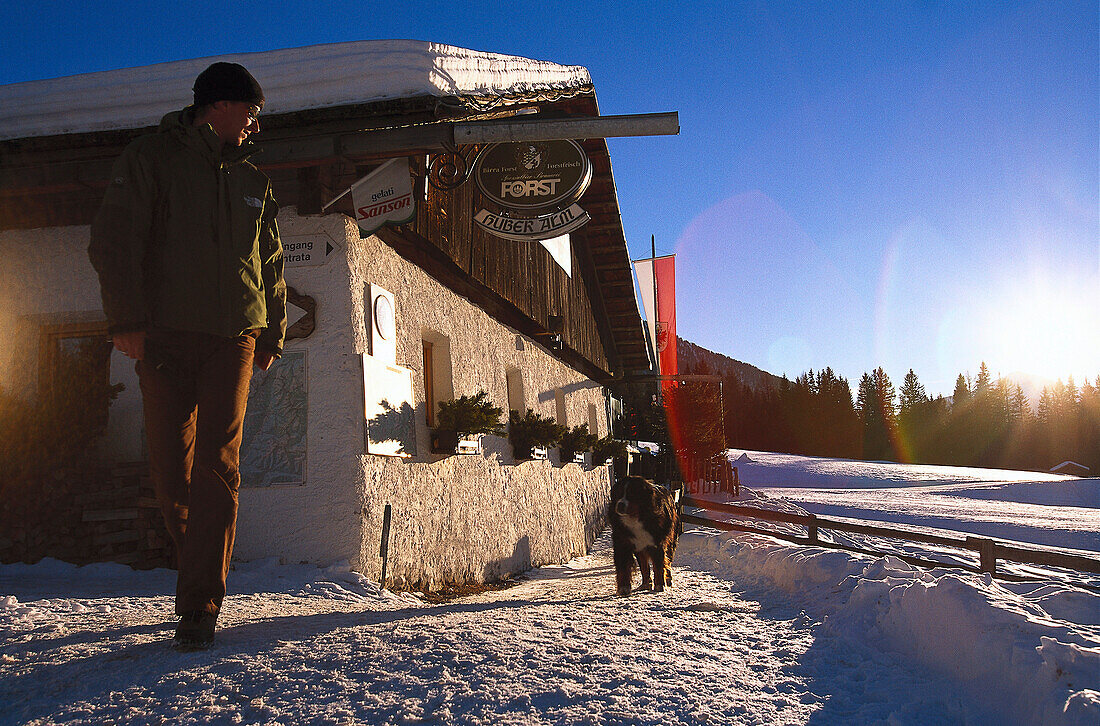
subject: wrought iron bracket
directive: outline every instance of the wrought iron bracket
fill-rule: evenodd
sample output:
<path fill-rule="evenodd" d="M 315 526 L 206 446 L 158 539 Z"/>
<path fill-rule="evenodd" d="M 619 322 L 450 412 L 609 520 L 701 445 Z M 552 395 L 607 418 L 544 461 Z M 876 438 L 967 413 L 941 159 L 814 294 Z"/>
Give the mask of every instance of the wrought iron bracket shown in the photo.
<path fill-rule="evenodd" d="M 477 151 L 477 145 L 449 148 L 445 151 L 432 157 L 428 169 L 428 181 L 435 188 L 442 191 L 450 191 L 459 187 L 470 179 L 474 164 L 468 157 L 476 157 Z"/>

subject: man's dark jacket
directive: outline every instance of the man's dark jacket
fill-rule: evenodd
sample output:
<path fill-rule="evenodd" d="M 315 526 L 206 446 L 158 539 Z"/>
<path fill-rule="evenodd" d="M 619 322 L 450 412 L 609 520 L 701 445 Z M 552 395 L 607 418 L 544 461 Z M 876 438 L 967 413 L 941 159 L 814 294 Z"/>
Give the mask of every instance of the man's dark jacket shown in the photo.
<path fill-rule="evenodd" d="M 137 139 L 127 147 L 113 167 L 111 183 L 91 229 L 89 256 L 100 278 L 103 304 L 112 332 L 160 328 L 235 337 L 250 329 L 263 329 L 256 345 L 272 354 L 281 354 L 286 325 L 282 251 L 276 220 L 277 208 L 268 177 L 247 161 L 252 145 L 225 146 L 209 125 L 193 126 L 194 108 L 166 114 L 157 132 Z"/>

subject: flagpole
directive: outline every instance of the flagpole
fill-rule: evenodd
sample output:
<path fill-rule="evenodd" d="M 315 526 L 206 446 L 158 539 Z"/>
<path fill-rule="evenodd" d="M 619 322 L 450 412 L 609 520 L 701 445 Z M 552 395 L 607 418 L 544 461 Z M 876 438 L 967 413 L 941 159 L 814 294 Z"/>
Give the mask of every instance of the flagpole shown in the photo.
<path fill-rule="evenodd" d="M 653 286 L 654 314 L 653 328 L 654 334 L 654 349 L 658 355 L 655 365 L 658 374 L 661 374 L 660 367 L 658 342 L 659 312 L 659 301 L 657 287 L 656 260 L 655 245 L 655 235 L 651 235 L 651 258 Z"/>
<path fill-rule="evenodd" d="M 322 213 L 329 207 L 352 191 L 352 187 L 348 187 L 339 195 L 330 201 L 322 207 Z"/>
<path fill-rule="evenodd" d="M 651 234 L 651 249 L 653 289 L 653 305 L 654 311 L 653 332 L 654 338 L 653 347 L 656 357 L 654 363 L 657 374 L 661 375 L 659 340 L 659 302 L 657 286 L 656 254 L 655 245 L 655 234 Z M 663 405 L 663 394 L 661 384 L 657 385 L 657 401 L 658 405 Z"/>

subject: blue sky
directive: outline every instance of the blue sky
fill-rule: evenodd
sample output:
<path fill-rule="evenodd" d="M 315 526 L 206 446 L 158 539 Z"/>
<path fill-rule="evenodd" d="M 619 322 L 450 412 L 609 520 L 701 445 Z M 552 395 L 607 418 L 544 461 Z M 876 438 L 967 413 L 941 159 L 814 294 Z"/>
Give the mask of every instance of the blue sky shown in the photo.
<path fill-rule="evenodd" d="M 861 374 L 881 364 L 897 384 L 912 367 L 932 393 L 949 394 L 958 373 L 975 375 L 983 359 L 994 373 L 1094 379 L 1100 372 L 1100 239 L 1098 172 L 1100 100 L 1097 3 L 1089 2 L 688 3 L 618 2 L 284 2 L 100 3 L 45 2 L 33 7 L 5 0 L 5 38 L 0 47 L 0 84 L 187 58 L 372 38 L 413 38 L 588 67 L 604 114 L 679 111 L 680 136 L 609 141 L 631 256 L 647 256 L 653 234 L 659 252 L 678 254 L 679 332 L 697 343 L 782 375 L 830 366 L 855 386 Z"/>

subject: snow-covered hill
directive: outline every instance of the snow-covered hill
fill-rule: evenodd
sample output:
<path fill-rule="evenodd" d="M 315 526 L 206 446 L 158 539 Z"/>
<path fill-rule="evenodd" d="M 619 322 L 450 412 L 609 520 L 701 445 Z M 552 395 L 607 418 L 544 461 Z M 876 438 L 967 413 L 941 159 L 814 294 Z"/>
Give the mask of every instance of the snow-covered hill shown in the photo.
<path fill-rule="evenodd" d="M 730 450 L 742 482 L 759 493 L 794 504 L 817 515 L 882 521 L 922 527 L 947 529 L 969 534 L 1054 547 L 1069 548 L 1100 554 L 1100 479 L 1010 470 L 858 461 L 750 451 Z M 1087 582 L 1100 588 L 1100 575 Z"/>

